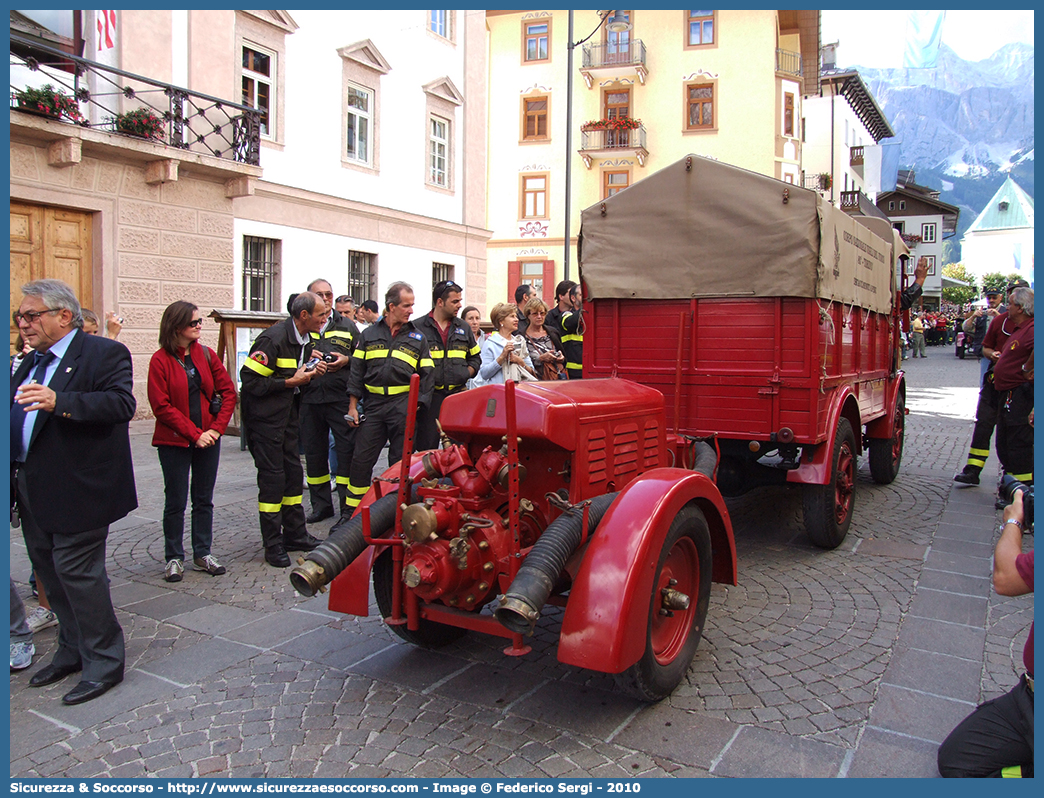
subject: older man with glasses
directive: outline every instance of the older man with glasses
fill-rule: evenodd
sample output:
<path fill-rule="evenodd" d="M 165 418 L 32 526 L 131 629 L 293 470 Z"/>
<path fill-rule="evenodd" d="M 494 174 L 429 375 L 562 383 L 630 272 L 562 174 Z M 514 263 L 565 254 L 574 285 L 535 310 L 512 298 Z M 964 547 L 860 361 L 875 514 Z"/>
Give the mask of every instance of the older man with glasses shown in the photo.
<path fill-rule="evenodd" d="M 123 680 L 125 663 L 124 634 L 113 609 L 105 565 L 106 544 L 109 526 L 137 507 L 128 425 L 135 411 L 131 356 L 124 345 L 103 337 L 86 335 L 81 329 L 81 307 L 71 288 L 60 280 L 34 280 L 22 287 L 23 298 L 15 317 L 21 336 L 35 351 L 23 361 L 11 382 L 11 467 L 13 490 L 12 525 L 21 525 L 30 560 L 60 622 L 57 648 L 50 662 L 33 675 L 28 685 L 42 688 L 82 671 L 81 681 L 62 697 L 63 704 L 79 704 L 98 697 Z"/>

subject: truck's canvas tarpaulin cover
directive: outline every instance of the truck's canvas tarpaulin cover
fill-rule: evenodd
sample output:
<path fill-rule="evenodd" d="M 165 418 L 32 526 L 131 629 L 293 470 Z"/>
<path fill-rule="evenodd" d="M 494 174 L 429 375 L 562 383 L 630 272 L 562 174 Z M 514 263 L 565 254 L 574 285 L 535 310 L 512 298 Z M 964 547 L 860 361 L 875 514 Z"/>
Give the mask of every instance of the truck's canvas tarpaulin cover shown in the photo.
<path fill-rule="evenodd" d="M 894 239 L 881 237 L 820 198 L 817 193 L 727 164 L 691 155 L 582 212 L 579 239 L 580 270 L 590 296 L 600 298 L 772 297 L 777 296 L 818 297 L 888 313 L 892 305 Z"/>

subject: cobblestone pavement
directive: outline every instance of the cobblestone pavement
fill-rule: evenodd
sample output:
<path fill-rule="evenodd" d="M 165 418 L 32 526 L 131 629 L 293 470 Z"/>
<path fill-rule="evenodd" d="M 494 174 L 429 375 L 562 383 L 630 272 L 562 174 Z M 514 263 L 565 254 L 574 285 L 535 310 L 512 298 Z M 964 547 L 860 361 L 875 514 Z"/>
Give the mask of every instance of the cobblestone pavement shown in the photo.
<path fill-rule="evenodd" d="M 503 657 L 503 641 L 472 634 L 434 653 L 403 644 L 376 616 L 357 618 L 327 611 L 324 597 L 306 599 L 293 592 L 284 570 L 271 569 L 260 558 L 253 462 L 233 438 L 225 439 L 216 501 L 214 554 L 230 569 L 222 578 L 188 570 L 180 584 L 162 581 L 162 482 L 147 421 L 131 425 L 140 508 L 111 529 L 109 558 L 112 594 L 129 643 L 126 681 L 102 699 L 74 708 L 59 703 L 69 683 L 27 690 L 28 678 L 54 652 L 55 628 L 37 634 L 35 668 L 11 675 L 11 776 L 466 777 L 934 776 L 937 743 L 979 700 L 1005 692 L 1015 682 L 1032 614 L 1032 598 L 1003 599 L 988 588 L 996 524 L 992 490 L 997 462 L 991 456 L 982 487 L 957 489 L 951 477 L 963 464 L 976 397 L 977 363 L 954 358 L 950 347 L 928 348 L 930 363 L 907 361 L 909 422 L 902 471 L 892 486 L 874 485 L 861 457 L 854 523 L 842 546 L 830 552 L 812 548 L 802 530 L 799 492 L 766 487 L 728 501 L 737 539 L 739 586 L 714 585 L 705 635 L 686 679 L 670 698 L 650 707 L 616 693 L 612 677 L 559 664 L 554 655 L 560 611 L 545 614 L 525 658 Z M 27 559 L 19 532 L 11 530 L 12 571 L 30 606 Z M 325 536 L 330 521 L 312 530 Z"/>

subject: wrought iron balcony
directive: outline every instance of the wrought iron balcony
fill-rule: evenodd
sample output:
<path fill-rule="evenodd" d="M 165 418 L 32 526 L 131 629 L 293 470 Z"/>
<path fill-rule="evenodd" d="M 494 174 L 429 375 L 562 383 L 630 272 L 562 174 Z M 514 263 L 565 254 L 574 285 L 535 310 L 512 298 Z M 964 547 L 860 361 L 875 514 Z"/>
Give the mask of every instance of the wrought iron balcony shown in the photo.
<path fill-rule="evenodd" d="M 643 166 L 648 153 L 646 146 L 646 131 L 643 124 L 636 128 L 626 129 L 582 129 L 580 153 L 587 168 L 591 168 L 594 157 L 604 155 L 632 155 L 638 159 L 639 165 Z"/>
<path fill-rule="evenodd" d="M 776 48 L 776 71 L 785 74 L 797 77 L 803 77 L 803 68 L 801 54 Z"/>
<path fill-rule="evenodd" d="M 802 187 L 815 191 L 829 191 L 829 175 L 825 180 L 823 174 L 805 174 L 802 183 Z"/>
<path fill-rule="evenodd" d="M 117 116 L 139 108 L 150 109 L 163 123 L 163 138 L 157 142 L 175 148 L 257 166 L 260 160 L 260 112 L 253 108 L 168 84 L 81 58 L 12 33 L 11 38 L 11 108 L 17 108 L 16 92 L 26 87 L 26 83 L 15 84 L 16 79 L 32 77 L 23 70 L 43 75 L 44 79 L 30 81 L 32 85 L 49 83 L 75 98 L 82 118 L 75 124 L 130 136 L 117 130 Z"/>
<path fill-rule="evenodd" d="M 642 40 L 634 39 L 623 42 L 592 44 L 584 44 L 580 69 L 589 89 L 593 84 L 593 73 L 597 72 L 599 76 L 616 77 L 635 75 L 643 86 L 648 74 L 646 64 L 646 48 Z"/>

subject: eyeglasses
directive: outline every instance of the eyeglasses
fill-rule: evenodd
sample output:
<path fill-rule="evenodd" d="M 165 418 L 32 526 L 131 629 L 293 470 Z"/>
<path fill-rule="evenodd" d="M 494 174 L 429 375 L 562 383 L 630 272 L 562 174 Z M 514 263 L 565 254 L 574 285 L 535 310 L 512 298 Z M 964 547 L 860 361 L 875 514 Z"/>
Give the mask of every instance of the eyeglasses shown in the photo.
<path fill-rule="evenodd" d="M 194 327 L 198 328 L 202 327 L 203 319 L 201 318 L 190 321 L 185 327 Z"/>
<path fill-rule="evenodd" d="M 324 292 L 317 291 L 313 292 L 318 296 L 326 298 L 330 298 L 332 299 L 334 295 L 332 291 Z"/>
<path fill-rule="evenodd" d="M 60 311 L 60 308 L 54 308 L 41 311 L 14 312 L 13 316 L 16 324 L 20 324 L 23 321 L 30 325 L 36 323 L 40 317 L 46 313 L 51 313 Z"/>

